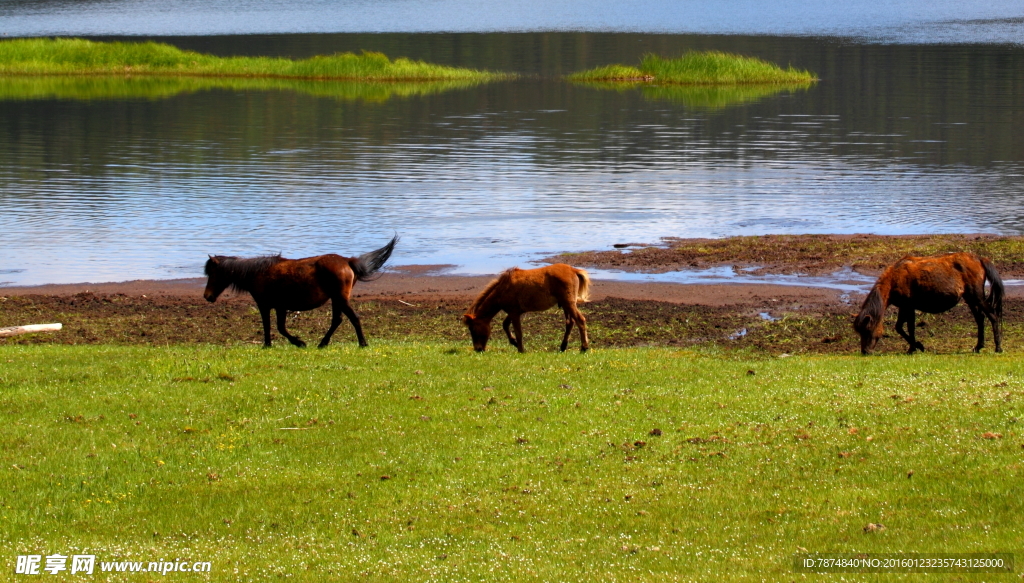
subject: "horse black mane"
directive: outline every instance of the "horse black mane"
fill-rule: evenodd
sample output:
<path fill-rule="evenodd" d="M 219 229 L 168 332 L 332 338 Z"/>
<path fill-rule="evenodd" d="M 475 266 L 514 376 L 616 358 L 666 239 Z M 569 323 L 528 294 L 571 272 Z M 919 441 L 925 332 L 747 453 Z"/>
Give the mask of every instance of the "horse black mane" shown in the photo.
<path fill-rule="evenodd" d="M 873 323 L 884 315 L 885 307 L 881 294 L 877 285 L 873 287 L 862 305 L 860 312 L 855 320 L 855 328 L 860 332 L 870 329 Z"/>
<path fill-rule="evenodd" d="M 215 269 L 219 274 L 229 276 L 232 280 L 230 287 L 236 291 L 249 291 L 243 286 L 254 277 L 276 264 L 286 260 L 279 254 L 247 258 L 241 258 L 233 256 L 219 256 L 211 257 L 207 262 L 203 272 L 209 277 Z"/>

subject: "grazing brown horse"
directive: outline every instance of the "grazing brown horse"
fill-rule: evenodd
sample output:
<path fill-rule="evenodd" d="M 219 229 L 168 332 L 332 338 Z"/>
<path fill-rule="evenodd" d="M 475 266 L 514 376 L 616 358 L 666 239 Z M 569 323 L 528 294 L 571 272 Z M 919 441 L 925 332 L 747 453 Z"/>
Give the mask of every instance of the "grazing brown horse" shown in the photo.
<path fill-rule="evenodd" d="M 543 311 L 557 305 L 563 310 L 565 317 L 565 331 L 560 350 L 565 352 L 574 322 L 579 327 L 581 338 L 581 353 L 589 349 L 589 342 L 586 329 L 586 319 L 576 306 L 577 302 L 587 302 L 589 293 L 589 277 L 586 271 L 563 264 L 553 264 L 542 268 L 526 270 L 511 268 L 503 273 L 486 287 L 462 319 L 470 332 L 475 350 L 481 352 L 485 350 L 490 334 L 492 320 L 499 311 L 504 311 L 507 315 L 503 322 L 503 328 L 509 341 L 520 353 L 524 352 L 521 324 L 522 313 Z M 510 330 L 510 324 L 514 329 L 515 337 Z"/>
<path fill-rule="evenodd" d="M 890 304 L 899 308 L 896 330 L 909 344 L 908 354 L 925 348 L 915 337 L 915 310 L 930 313 L 941 313 L 953 308 L 963 298 L 976 320 L 978 330 L 975 353 L 984 348 L 984 323 L 986 316 L 991 321 L 996 352 L 1001 352 L 1001 326 L 1004 291 L 1003 284 L 993 264 L 987 259 L 972 253 L 961 252 L 931 257 L 905 257 L 885 270 L 867 296 L 852 327 L 861 335 L 861 352 L 868 355 L 882 335 L 885 309 Z M 984 286 L 986 279 L 990 284 L 990 292 L 986 298 Z"/>
<path fill-rule="evenodd" d="M 368 281 L 384 264 L 390 256 L 398 239 L 397 234 L 388 244 L 381 248 L 355 258 L 347 258 L 332 254 L 293 260 L 284 258 L 279 255 L 250 258 L 211 256 L 205 266 L 205 273 L 209 279 L 203 296 L 212 304 L 229 285 L 236 291 L 250 292 L 260 312 L 264 331 L 264 347 L 271 347 L 270 310 L 276 310 L 278 331 L 294 345 L 301 347 L 306 345 L 302 340 L 288 333 L 285 327 L 287 312 L 312 310 L 331 300 L 333 313 L 331 324 L 319 347 L 326 348 L 344 313 L 354 326 L 360 347 L 367 346 L 359 318 L 348 301 L 355 281 Z"/>

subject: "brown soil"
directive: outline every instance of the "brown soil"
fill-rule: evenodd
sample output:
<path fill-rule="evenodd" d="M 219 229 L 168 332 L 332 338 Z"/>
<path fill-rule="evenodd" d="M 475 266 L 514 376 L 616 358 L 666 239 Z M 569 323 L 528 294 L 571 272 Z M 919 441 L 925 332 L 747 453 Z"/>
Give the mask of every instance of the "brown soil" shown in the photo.
<path fill-rule="evenodd" d="M 592 344 L 595 348 L 621 346 L 717 346 L 727 349 L 745 348 L 769 354 L 794 353 L 855 353 L 858 345 L 849 323 L 859 298 L 845 304 L 834 290 L 764 285 L 691 285 L 619 282 L 595 280 L 591 302 L 581 306 L 588 319 Z M 112 343 L 154 345 L 203 342 L 220 344 L 261 343 L 262 334 L 259 316 L 249 295 L 226 295 L 212 305 L 202 299 L 203 279 L 5 288 L 0 291 L 0 327 L 34 323 L 62 322 L 63 331 L 0 339 L 0 343 L 17 344 L 55 343 L 60 344 Z M 451 340 L 468 343 L 468 336 L 458 318 L 490 278 L 434 275 L 435 267 L 398 268 L 375 281 L 357 284 L 353 299 L 370 343 L 380 339 Z M 974 325 L 963 305 L 947 314 L 925 317 L 918 334 L 930 350 L 964 352 L 974 346 Z M 527 350 L 555 350 L 561 336 L 561 317 L 554 310 L 541 314 L 529 314 L 524 320 Z M 331 311 L 326 307 L 289 317 L 289 329 L 311 343 L 318 341 L 327 327 Z M 1013 292 L 1006 308 L 1006 349 L 1012 349 L 1022 314 Z M 346 321 L 334 337 L 334 343 L 354 343 L 354 332 Z M 905 344 L 894 334 L 880 345 L 882 351 L 905 351 Z M 513 349 L 496 335 L 491 346 L 497 350 Z M 285 345 L 275 330 L 275 346 Z"/>

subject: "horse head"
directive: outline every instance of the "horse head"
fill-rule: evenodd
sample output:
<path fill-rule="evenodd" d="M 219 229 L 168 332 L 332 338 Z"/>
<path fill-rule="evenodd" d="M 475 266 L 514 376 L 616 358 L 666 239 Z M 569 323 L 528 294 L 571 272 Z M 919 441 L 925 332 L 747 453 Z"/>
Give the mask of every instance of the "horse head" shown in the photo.
<path fill-rule="evenodd" d="M 883 329 L 885 309 L 885 304 L 876 286 L 866 298 L 860 312 L 853 321 L 853 328 L 861 336 L 861 348 L 862 354 L 869 355 L 883 334 Z"/>
<path fill-rule="evenodd" d="M 211 303 L 215 302 L 219 296 L 232 282 L 230 275 L 220 268 L 222 260 L 226 258 L 222 256 L 214 256 L 210 255 L 203 272 L 208 276 L 208 281 L 204 293 L 204 298 Z"/>
<path fill-rule="evenodd" d="M 486 346 L 490 336 L 491 320 L 477 317 L 468 313 L 462 316 L 462 322 L 468 327 L 472 339 L 474 350 L 478 352 L 482 352 L 486 350 Z"/>
<path fill-rule="evenodd" d="M 861 338 L 861 352 L 865 355 L 870 354 L 883 334 L 882 318 L 875 318 L 870 315 L 859 314 L 854 322 L 854 328 Z"/>

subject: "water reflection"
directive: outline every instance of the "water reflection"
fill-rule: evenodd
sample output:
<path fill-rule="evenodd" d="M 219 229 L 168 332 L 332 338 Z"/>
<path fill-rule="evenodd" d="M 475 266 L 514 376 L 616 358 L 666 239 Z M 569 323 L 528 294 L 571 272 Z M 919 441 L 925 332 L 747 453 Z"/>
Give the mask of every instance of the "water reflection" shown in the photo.
<path fill-rule="evenodd" d="M 294 54 L 366 49 L 458 66 L 537 73 L 522 79 L 373 101 L 249 86 L 116 95 L 115 89 L 83 90 L 105 98 L 70 99 L 58 89 L 30 90 L 0 106 L 0 230 L 4 235 L 0 282 L 39 283 L 198 276 L 207 253 L 249 255 L 278 252 L 294 257 L 329 252 L 353 254 L 377 247 L 396 230 L 404 237 L 394 263 L 457 264 L 463 272 L 487 273 L 562 251 L 609 248 L 613 243 L 654 241 L 663 236 L 718 236 L 771 233 L 847 233 L 1024 232 L 1024 133 L 1021 129 L 1023 49 L 987 46 L 897 46 L 853 45 L 811 39 L 582 34 L 488 35 L 312 35 L 179 39 L 180 46 L 217 53 Z M 785 91 L 715 108 L 716 99 L 652 99 L 641 90 L 603 91 L 562 82 L 557 75 L 610 62 L 628 62 L 651 50 L 669 54 L 685 48 L 736 52 L 815 71 L 823 80 L 807 90 Z"/>
<path fill-rule="evenodd" d="M 598 90 L 623 92 L 628 91 L 640 91 L 644 97 L 650 100 L 658 100 L 678 103 L 688 108 L 700 110 L 717 110 L 736 105 L 751 103 L 772 95 L 807 90 L 812 84 L 783 85 L 779 84 L 752 84 L 713 86 L 653 85 L 648 83 L 600 82 L 576 82 L 577 85 Z"/>
<path fill-rule="evenodd" d="M 474 81 L 363 82 L 217 77 L 171 77 L 165 76 L 131 77 L 95 76 L 81 77 L 52 76 L 6 77 L 0 85 L 0 101 L 53 99 L 68 100 L 164 99 L 174 96 L 211 90 L 250 91 L 292 91 L 318 97 L 347 101 L 382 102 L 394 97 L 422 96 L 473 87 L 481 82 Z"/>

